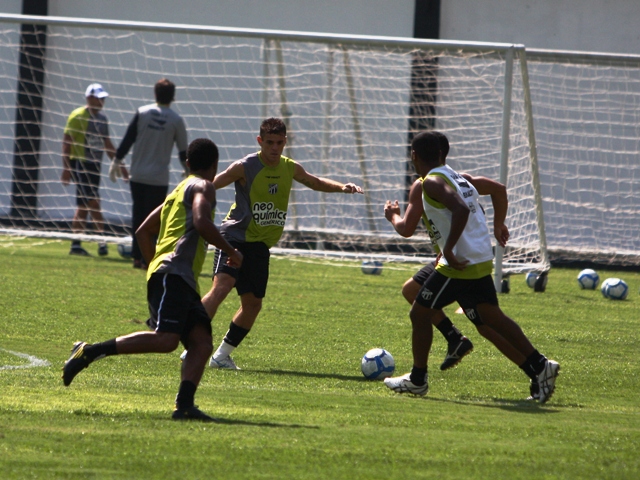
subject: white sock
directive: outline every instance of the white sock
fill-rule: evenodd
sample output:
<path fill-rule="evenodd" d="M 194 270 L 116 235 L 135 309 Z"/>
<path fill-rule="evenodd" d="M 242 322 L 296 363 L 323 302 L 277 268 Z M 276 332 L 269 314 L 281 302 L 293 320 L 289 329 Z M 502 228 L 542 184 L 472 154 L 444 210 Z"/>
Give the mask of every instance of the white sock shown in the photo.
<path fill-rule="evenodd" d="M 217 360 L 226 358 L 237 348 L 227 343 L 223 340 L 213 356 L 213 358 Z"/>

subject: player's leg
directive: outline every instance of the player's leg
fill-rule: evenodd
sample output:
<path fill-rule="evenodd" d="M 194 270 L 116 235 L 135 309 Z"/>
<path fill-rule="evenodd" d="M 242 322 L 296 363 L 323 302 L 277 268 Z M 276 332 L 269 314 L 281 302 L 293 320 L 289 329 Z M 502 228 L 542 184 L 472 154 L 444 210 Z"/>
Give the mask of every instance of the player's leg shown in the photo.
<path fill-rule="evenodd" d="M 510 318 L 500 309 L 491 276 L 487 276 L 481 279 L 474 280 L 472 295 L 481 300 L 471 309 L 467 304 L 463 307 L 468 317 L 473 320 L 470 316 L 478 317 L 481 323 L 489 326 L 509 344 L 522 355 L 526 360 L 518 365 L 539 387 L 539 399 L 541 403 L 546 402 L 554 392 L 556 378 L 560 368 L 558 363 L 548 359 L 537 350 L 533 346 L 518 324 Z M 518 361 L 518 356 L 513 360 Z"/>
<path fill-rule="evenodd" d="M 186 326 L 189 310 L 185 307 L 196 301 L 200 303 L 199 295 L 179 276 L 160 273 L 154 273 L 147 283 L 147 295 L 153 332 L 146 331 L 133 333 L 102 342 L 93 344 L 78 342 L 74 345 L 71 355 L 63 367 L 63 380 L 65 385 L 69 385 L 77 374 L 96 360 L 109 356 L 121 354 L 167 353 L 176 349 L 179 343 L 181 335 Z"/>
<path fill-rule="evenodd" d="M 265 296 L 269 273 L 269 261 L 270 255 L 268 247 L 262 242 L 235 244 L 231 242 L 244 255 L 242 268 L 236 270 L 237 277 L 235 287 L 241 301 L 241 306 L 235 315 L 223 340 L 213 356 L 209 364 L 212 368 L 238 369 L 230 355 L 240 344 L 249 332 L 255 322 L 262 307 L 262 300 Z M 228 266 L 219 267 L 228 270 Z"/>
<path fill-rule="evenodd" d="M 213 319 L 217 312 L 217 310 L 221 303 L 226 299 L 228 295 L 235 286 L 236 282 L 236 278 L 228 273 L 221 272 L 214 275 L 214 277 L 211 289 L 202 297 L 202 302 L 209 318 Z M 216 259 L 217 257 L 217 251 L 216 252 Z"/>
<path fill-rule="evenodd" d="M 432 342 L 433 334 L 432 322 L 435 315 L 454 300 L 455 292 L 450 288 L 448 278 L 435 271 L 425 282 L 418 293 L 411 307 L 410 316 L 412 327 L 412 344 L 413 366 L 411 372 L 402 376 L 385 378 L 384 382 L 387 387 L 399 393 L 412 393 L 423 396 L 428 390 L 428 358 Z"/>
<path fill-rule="evenodd" d="M 101 164 L 98 162 L 84 162 L 87 181 L 85 188 L 85 197 L 87 201 L 86 205 L 93 222 L 96 233 L 101 235 L 104 231 L 104 219 L 101 211 L 100 198 L 99 193 Z M 108 255 L 108 248 L 105 242 L 98 243 L 98 255 L 103 256 Z"/>
<path fill-rule="evenodd" d="M 72 221 L 71 229 L 74 234 L 79 234 L 84 232 L 86 220 L 88 213 L 86 202 L 85 187 L 88 181 L 81 162 L 77 160 L 70 160 L 71 177 L 76 189 L 76 209 Z M 88 256 L 89 254 L 86 250 L 82 248 L 80 240 L 73 240 L 69 254 L 83 256 Z"/>
<path fill-rule="evenodd" d="M 258 298 L 252 293 L 246 293 L 241 296 L 241 305 L 234 317 L 221 343 L 212 357 L 209 366 L 213 368 L 234 369 L 239 369 L 231 357 L 231 353 L 236 349 L 248 334 L 256 320 L 262 307 L 262 298 Z"/>
<path fill-rule="evenodd" d="M 176 420 L 188 420 L 213 421 L 215 420 L 201 411 L 194 404 L 195 393 L 200 382 L 207 360 L 211 355 L 213 349 L 210 320 L 204 308 L 200 302 L 199 308 L 193 308 L 190 317 L 193 327 L 187 334 L 183 341 L 187 347 L 187 355 L 182 363 L 180 388 L 176 397 L 176 406 L 172 418 Z"/>
<path fill-rule="evenodd" d="M 456 365 L 468 354 L 473 350 L 473 345 L 471 341 L 461 333 L 459 329 L 453 324 L 443 311 L 440 311 L 435 313 L 432 319 L 433 324 L 441 333 L 447 342 L 448 346 L 444 361 L 440 366 L 441 370 L 446 370 Z M 435 270 L 435 264 L 433 262 L 425 266 L 412 277 L 406 281 L 402 288 L 402 293 L 405 299 L 412 305 L 421 287 L 424 283 Z"/>

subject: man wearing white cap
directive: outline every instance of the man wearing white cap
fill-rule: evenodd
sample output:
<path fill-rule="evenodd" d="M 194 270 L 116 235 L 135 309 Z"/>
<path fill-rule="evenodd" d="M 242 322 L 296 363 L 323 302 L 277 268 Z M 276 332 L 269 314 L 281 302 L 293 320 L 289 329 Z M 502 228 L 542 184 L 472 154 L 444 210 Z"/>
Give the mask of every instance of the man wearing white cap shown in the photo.
<path fill-rule="evenodd" d="M 88 86 L 85 93 L 86 101 L 86 106 L 75 109 L 69 116 L 64 130 L 62 151 L 63 169 L 61 180 L 64 185 L 68 185 L 71 181 L 76 184 L 76 197 L 77 207 L 72 224 L 72 232 L 81 234 L 85 228 L 87 218 L 90 214 L 96 229 L 94 233 L 101 234 L 104 227 L 104 220 L 101 212 L 99 192 L 101 165 L 102 156 L 105 151 L 110 159 L 114 159 L 116 150 L 109 137 L 108 119 L 101 111 L 108 93 L 101 84 L 95 83 Z M 73 240 L 69 254 L 87 256 L 90 254 L 81 246 L 80 240 Z M 109 254 L 106 243 L 100 243 L 98 247 L 98 254 L 102 256 Z"/>

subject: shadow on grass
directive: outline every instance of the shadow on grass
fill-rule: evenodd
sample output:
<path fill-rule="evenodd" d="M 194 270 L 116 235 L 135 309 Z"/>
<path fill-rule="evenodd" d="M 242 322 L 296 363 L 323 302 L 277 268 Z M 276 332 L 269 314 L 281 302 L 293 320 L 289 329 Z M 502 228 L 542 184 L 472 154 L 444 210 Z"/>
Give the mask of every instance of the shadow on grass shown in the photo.
<path fill-rule="evenodd" d="M 514 411 L 533 414 L 542 414 L 561 413 L 557 408 L 559 406 L 552 404 L 541 404 L 536 401 L 528 400 L 520 400 L 495 398 L 490 400 L 484 400 L 478 399 L 477 401 L 469 400 L 438 398 L 425 396 L 424 399 L 439 402 L 450 403 L 468 406 L 474 406 L 500 409 L 510 411 Z"/>
<path fill-rule="evenodd" d="M 276 428 L 306 429 L 319 429 L 320 427 L 311 425 L 291 424 L 283 424 L 271 422 L 257 422 L 245 420 L 229 419 L 215 417 L 214 423 L 218 424 L 241 425 L 261 427 Z"/>
<path fill-rule="evenodd" d="M 214 423 L 216 424 L 239 425 L 274 428 L 303 429 L 319 429 L 320 426 L 256 421 L 215 417 L 213 422 L 185 421 L 186 420 L 176 421 L 171 418 L 171 413 L 163 414 L 144 412 L 135 413 L 129 412 L 104 412 L 81 409 L 76 409 L 69 413 L 77 417 L 85 417 L 93 419 L 106 419 L 110 420 L 117 419 L 125 421 L 130 421 L 134 418 L 141 421 L 147 420 L 158 421 L 163 421 L 167 420 L 177 424 L 204 425 Z"/>
<path fill-rule="evenodd" d="M 324 378 L 348 381 L 367 382 L 372 382 L 362 376 L 352 375 L 344 375 L 329 373 L 317 373 L 271 369 L 267 370 L 253 369 L 243 369 L 244 372 L 277 375 L 286 375 L 302 377 L 317 378 Z"/>

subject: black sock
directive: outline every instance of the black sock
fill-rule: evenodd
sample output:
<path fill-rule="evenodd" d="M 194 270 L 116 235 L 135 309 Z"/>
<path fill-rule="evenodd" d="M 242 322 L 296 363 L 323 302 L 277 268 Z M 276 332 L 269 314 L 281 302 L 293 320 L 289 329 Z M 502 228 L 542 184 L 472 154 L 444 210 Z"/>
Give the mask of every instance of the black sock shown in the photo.
<path fill-rule="evenodd" d="M 537 377 L 535 373 L 534 372 L 527 368 L 527 363 L 526 361 L 521 365 L 519 367 L 532 381 L 537 382 Z"/>
<path fill-rule="evenodd" d="M 536 350 L 526 359 L 526 361 L 519 367 L 524 370 L 527 375 L 531 378 L 535 378 L 539 373 L 541 373 L 545 366 L 546 358 Z"/>
<path fill-rule="evenodd" d="M 413 384 L 417 386 L 421 386 L 425 384 L 425 378 L 427 373 L 427 369 L 425 368 L 421 368 L 413 367 L 410 375 L 410 379 Z"/>
<path fill-rule="evenodd" d="M 192 407 L 194 404 L 194 398 L 197 387 L 193 382 L 185 380 L 181 382 L 178 393 L 176 397 L 176 408 L 179 410 L 183 410 Z"/>
<path fill-rule="evenodd" d="M 225 342 L 234 347 L 237 347 L 243 340 L 250 331 L 231 322 L 229 328 L 229 329 L 224 338 Z"/>
<path fill-rule="evenodd" d="M 80 247 L 81 245 L 81 241 L 77 240 L 72 240 L 72 247 L 77 246 L 75 247 Z"/>
<path fill-rule="evenodd" d="M 99 343 L 88 345 L 84 348 L 85 354 L 90 361 L 93 361 L 102 358 L 106 356 L 117 355 L 116 346 L 116 339 L 112 339 L 107 341 Z"/>
<path fill-rule="evenodd" d="M 445 317 L 436 327 L 444 336 L 448 343 L 456 343 L 461 341 L 463 336 L 459 330 L 453 324 L 449 318 L 445 316 Z"/>

